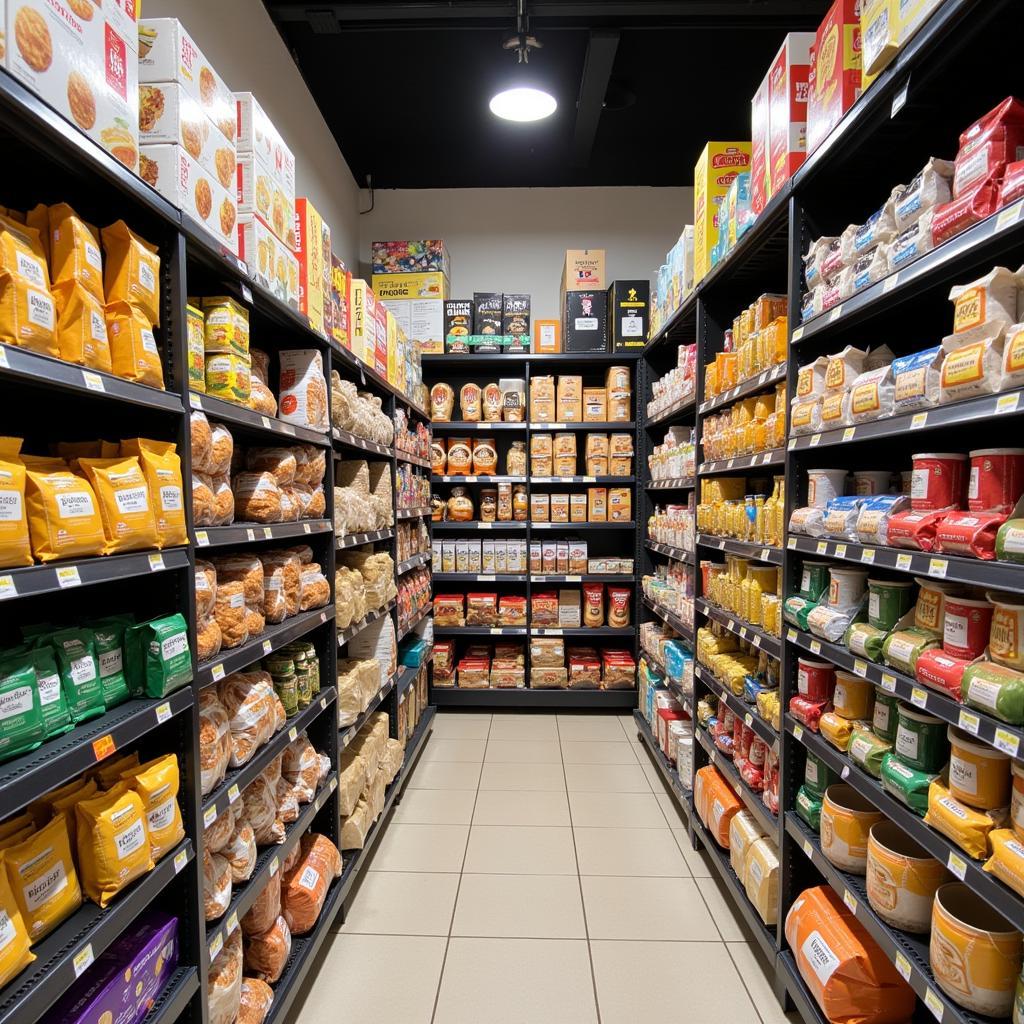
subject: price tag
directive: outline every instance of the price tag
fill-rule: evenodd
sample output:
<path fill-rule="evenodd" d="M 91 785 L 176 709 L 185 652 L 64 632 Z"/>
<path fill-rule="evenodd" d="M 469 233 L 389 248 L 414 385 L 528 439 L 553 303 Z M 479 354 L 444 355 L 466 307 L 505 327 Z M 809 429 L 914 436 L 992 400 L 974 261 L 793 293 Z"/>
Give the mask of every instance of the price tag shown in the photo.
<path fill-rule="evenodd" d="M 828 323 L 832 323 L 841 318 L 843 308 L 841 304 L 832 309 L 829 314 Z"/>
<path fill-rule="evenodd" d="M 321 612 L 319 618 L 321 625 L 327 621 L 327 616 L 326 612 Z"/>
<path fill-rule="evenodd" d="M 734 620 L 728 618 L 727 623 L 727 628 L 731 631 L 736 631 L 736 624 Z"/>
<path fill-rule="evenodd" d="M 225 674 L 223 663 L 218 663 L 212 666 L 211 673 L 212 679 L 215 681 L 219 681 L 224 678 Z"/>
<path fill-rule="evenodd" d="M 56 568 L 56 577 L 58 585 L 61 589 L 64 589 L 81 585 L 81 580 L 77 566 L 72 565 L 63 567 Z"/>
<path fill-rule="evenodd" d="M 184 868 L 188 861 L 188 849 L 182 849 L 175 855 L 173 863 L 176 875 Z"/>
<path fill-rule="evenodd" d="M 88 371 L 82 371 L 83 380 L 87 389 L 96 392 L 105 393 L 105 389 L 103 380 L 98 374 Z"/>
<path fill-rule="evenodd" d="M 549 425 L 547 429 L 558 430 L 566 430 L 566 423 L 553 423 Z"/>
<path fill-rule="evenodd" d="M 476 524 L 478 529 L 483 530 L 492 530 L 493 524 L 489 522 L 479 522 Z M 533 524 L 538 525 L 550 526 L 552 524 Z"/>
<path fill-rule="evenodd" d="M 264 539 L 273 539 L 273 531 L 271 527 L 267 526 L 263 530 Z"/>
<path fill-rule="evenodd" d="M 1019 748 L 1019 739 L 1007 730 L 1002 728 L 997 728 L 994 735 L 993 744 L 997 749 L 1014 757 L 1017 756 Z"/>
<path fill-rule="evenodd" d="M 946 577 L 948 567 L 948 563 L 945 559 L 931 558 L 929 562 L 929 575 L 942 579 Z"/>
<path fill-rule="evenodd" d="M 94 961 L 94 955 L 91 942 L 80 949 L 73 957 L 73 966 L 76 978 L 80 978 L 82 974 Z"/>
<path fill-rule="evenodd" d="M 871 548 L 863 548 L 861 554 L 861 562 L 864 563 L 873 564 L 875 557 L 875 549 Z"/>
<path fill-rule="evenodd" d="M 939 1022 L 942 1020 L 944 1007 L 941 1000 L 935 991 L 929 987 L 926 991 L 924 1001 L 926 1005 Z"/>
<path fill-rule="evenodd" d="M 761 635 L 756 635 L 753 640 L 753 646 L 760 649 L 762 641 Z"/>
<path fill-rule="evenodd" d="M 566 582 L 581 582 L 582 578 L 580 575 L 568 575 L 564 578 Z"/>
<path fill-rule="evenodd" d="M 958 717 L 958 726 L 962 729 L 971 733 L 977 736 L 980 726 L 980 717 L 965 710 L 960 710 Z"/>
<path fill-rule="evenodd" d="M 995 411 L 997 414 L 1016 411 L 1019 399 L 1019 393 L 1005 395 L 999 396 L 996 401 Z"/>
<path fill-rule="evenodd" d="M 860 659 L 854 659 L 854 673 L 862 678 L 866 678 L 867 670 L 867 663 Z"/>
<path fill-rule="evenodd" d="M 209 545 L 209 538 L 206 531 L 196 531 L 195 535 L 197 547 L 205 547 Z"/>
<path fill-rule="evenodd" d="M 156 707 L 155 711 L 158 724 L 162 724 L 172 717 L 171 707 L 169 702 L 164 702 Z"/>
<path fill-rule="evenodd" d="M 289 730 L 288 734 L 290 742 L 294 742 L 297 737 L 297 728 L 293 725 Z"/>
<path fill-rule="evenodd" d="M 210 944 L 208 952 L 211 963 L 214 960 L 223 948 L 223 933 L 218 933 L 214 940 Z"/>
<path fill-rule="evenodd" d="M 6 351 L 4 346 L 0 346 L 0 367 L 7 369 L 9 369 L 9 363 L 7 357 Z"/>
<path fill-rule="evenodd" d="M 165 564 L 162 555 L 158 553 L 148 555 L 148 563 L 152 572 L 161 571 L 165 569 Z"/>
<path fill-rule="evenodd" d="M 262 427 L 268 430 L 272 429 L 271 421 L 267 416 L 263 415 L 260 418 Z"/>
<path fill-rule="evenodd" d="M 804 327 L 801 325 L 794 330 L 791 334 L 791 342 L 795 343 L 800 341 L 803 335 L 804 331 Z"/>
<path fill-rule="evenodd" d="M 841 771 L 841 777 L 844 781 L 849 777 L 850 771 L 850 765 L 844 765 Z"/>
<path fill-rule="evenodd" d="M 310 523 L 303 523 L 303 532 L 306 534 L 311 534 L 312 531 Z"/>
<path fill-rule="evenodd" d="M 903 83 L 892 99 L 890 116 L 894 119 L 906 104 L 910 81 L 909 74 L 907 78 Z"/>
<path fill-rule="evenodd" d="M 807 858 L 813 860 L 813 847 L 809 840 L 804 839 L 802 845 L 803 851 Z"/>
<path fill-rule="evenodd" d="M 787 450 L 791 450 L 795 449 L 797 441 L 795 437 L 788 438 Z"/>
<path fill-rule="evenodd" d="M 502 627 L 490 627 L 490 634 L 495 635 L 500 635 L 504 632 Z M 543 633 L 545 631 L 539 631 Z"/>
<path fill-rule="evenodd" d="M 226 929 L 229 936 L 238 928 L 238 921 L 237 912 L 233 911 L 228 917 L 226 923 Z"/>
<path fill-rule="evenodd" d="M 247 284 L 242 283 L 240 287 L 243 300 L 251 304 L 253 300 L 251 289 Z"/>
<path fill-rule="evenodd" d="M 272 877 L 278 872 L 280 864 L 278 856 L 275 855 L 271 860 L 269 866 L 269 876 Z"/>
<path fill-rule="evenodd" d="M 740 635 L 743 639 L 747 639 L 748 635 L 748 631 L 746 627 L 740 627 Z"/>
<path fill-rule="evenodd" d="M 959 879 L 963 881 L 966 875 L 967 865 L 965 860 L 955 853 L 950 852 L 947 862 L 947 866 L 952 873 Z"/>
<path fill-rule="evenodd" d="M 726 468 L 729 469 L 733 468 L 733 467 L 735 460 L 731 458 L 727 460 L 726 464 Z"/>
<path fill-rule="evenodd" d="M 821 643 L 816 640 L 812 640 L 809 645 L 811 651 L 816 654 L 821 654 Z"/>
<path fill-rule="evenodd" d="M 326 697 L 320 697 L 320 704 L 321 710 L 325 710 L 327 706 L 327 701 Z"/>
<path fill-rule="evenodd" d="M 271 640 L 267 639 L 263 641 L 262 646 L 263 653 L 265 656 L 270 654 L 273 649 L 273 645 Z"/>
<path fill-rule="evenodd" d="M 896 568 L 903 571 L 909 571 L 912 566 L 912 555 L 905 553 L 900 553 L 896 559 Z"/>
<path fill-rule="evenodd" d="M 995 230 L 997 232 L 1001 231 L 1014 224 L 1020 219 L 1021 212 L 1024 207 L 1024 202 L 1018 202 L 1013 205 L 1001 211 L 996 219 Z"/>
<path fill-rule="evenodd" d="M 17 589 L 13 577 L 9 575 L 0 576 L 0 600 L 12 598 L 17 596 Z"/>
<path fill-rule="evenodd" d="M 840 558 L 845 558 L 847 551 L 847 546 L 844 544 L 838 544 L 835 546 L 834 553 L 835 557 Z"/>
<path fill-rule="evenodd" d="M 821 437 L 821 433 L 816 433 L 811 436 L 809 444 L 809 447 L 815 447 L 819 444 Z"/>
<path fill-rule="evenodd" d="M 797 636 L 795 629 L 789 628 L 787 631 L 787 640 L 790 642 L 796 642 Z"/>
<path fill-rule="evenodd" d="M 904 980 L 909 982 L 912 970 L 910 962 L 906 956 L 901 952 L 897 951 L 894 958 L 894 965 Z"/>
<path fill-rule="evenodd" d="M 843 897 L 843 902 L 854 915 L 857 912 L 858 902 L 855 896 L 848 890 L 844 890 Z"/>
<path fill-rule="evenodd" d="M 204 827 L 209 828 L 218 817 L 218 812 L 215 805 L 212 805 L 206 809 L 203 814 Z"/>
<path fill-rule="evenodd" d="M 762 561 L 768 561 L 770 557 L 770 552 L 768 548 L 762 548 L 761 550 L 760 557 Z"/>
<path fill-rule="evenodd" d="M 92 742 L 93 753 L 96 761 L 101 761 L 115 752 L 117 748 L 112 735 L 108 733 Z"/>
<path fill-rule="evenodd" d="M 228 788 L 227 793 L 230 805 L 236 802 L 240 795 L 239 787 L 234 783 Z"/>
<path fill-rule="evenodd" d="M 496 580 L 496 576 L 492 574 L 482 574 L 477 576 L 477 580 L 483 582 L 493 582 Z"/>
<path fill-rule="evenodd" d="M 910 699 L 912 704 L 919 708 L 924 709 L 927 704 L 927 700 L 928 696 L 926 691 L 915 686 L 911 691 Z"/>
<path fill-rule="evenodd" d="M 333 776 L 330 781 L 329 792 L 333 793 L 337 787 L 337 777 Z"/>
<path fill-rule="evenodd" d="M 787 540 L 787 548 L 790 550 L 795 550 L 797 546 L 797 537 L 788 537 Z"/>
<path fill-rule="evenodd" d="M 195 410 L 202 410 L 202 402 L 200 396 L 194 392 L 190 392 L 189 398 L 191 408 Z"/>
<path fill-rule="evenodd" d="M 924 427 L 927 423 L 928 414 L 924 412 L 913 414 L 911 421 L 910 429 L 919 429 Z"/>
<path fill-rule="evenodd" d="M 899 272 L 891 274 L 884 279 L 881 293 L 886 294 L 895 288 L 896 288 L 899 282 Z"/>
<path fill-rule="evenodd" d="M 819 541 L 816 546 L 816 553 L 819 555 L 825 555 L 827 552 L 827 543 L 823 541 Z"/>
<path fill-rule="evenodd" d="M 801 725 L 798 724 L 794 726 L 792 731 L 793 735 L 798 741 L 802 739 L 804 731 Z"/>
<path fill-rule="evenodd" d="M 896 689 L 897 679 L 891 674 L 883 671 L 880 682 L 882 687 L 886 692 L 893 693 Z"/>

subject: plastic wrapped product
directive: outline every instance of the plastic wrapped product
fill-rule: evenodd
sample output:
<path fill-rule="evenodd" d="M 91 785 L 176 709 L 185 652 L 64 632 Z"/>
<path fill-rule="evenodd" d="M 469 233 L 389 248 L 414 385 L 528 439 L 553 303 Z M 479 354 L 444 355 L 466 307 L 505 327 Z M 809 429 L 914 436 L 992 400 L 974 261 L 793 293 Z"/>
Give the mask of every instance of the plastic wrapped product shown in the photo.
<path fill-rule="evenodd" d="M 817 832 L 820 827 L 820 819 L 822 804 L 822 799 L 813 793 L 805 786 L 801 786 L 797 792 L 794 805 L 796 813 L 810 828 Z"/>
<path fill-rule="evenodd" d="M 953 162 L 932 157 L 925 166 L 906 187 L 897 194 L 894 206 L 894 212 L 897 230 L 901 232 L 917 221 L 924 213 L 951 200 L 951 185 L 954 169 Z"/>
<path fill-rule="evenodd" d="M 796 435 L 819 432 L 822 428 L 821 417 L 821 406 L 822 400 L 820 396 L 815 396 L 802 400 L 794 399 L 791 405 L 789 421 L 791 434 Z"/>
<path fill-rule="evenodd" d="M 279 916 L 267 931 L 261 934 L 246 935 L 243 940 L 244 958 L 244 969 L 251 975 L 259 980 L 271 983 L 278 981 L 287 963 L 291 948 L 291 934 L 283 916 Z"/>
<path fill-rule="evenodd" d="M 977 340 L 983 336 L 990 336 L 993 331 L 986 329 L 998 324 L 1008 327 L 1016 321 L 1019 284 L 1017 275 L 1004 267 L 994 267 L 989 273 L 977 280 L 964 285 L 955 286 L 949 293 L 949 299 L 954 305 L 954 335 L 964 343 Z"/>
<path fill-rule="evenodd" d="M 207 997 L 209 1012 L 209 1024 L 234 1024 L 238 1016 L 241 996 L 243 963 L 242 938 L 240 932 L 235 932 L 229 937 L 221 951 L 211 964 L 208 978 Z"/>
<path fill-rule="evenodd" d="M 1010 668 L 989 662 L 980 662 L 967 667 L 963 673 L 961 692 L 963 702 L 969 706 L 989 712 L 1004 721 L 1013 724 L 1024 724 L 1024 674 Z"/>
<path fill-rule="evenodd" d="M 281 900 L 281 870 L 270 876 L 251 907 L 241 920 L 241 931 L 246 936 L 264 933 L 271 927 L 280 914 Z"/>
<path fill-rule="evenodd" d="M 800 596 L 787 597 L 783 604 L 783 614 L 786 621 L 805 631 L 808 629 L 808 616 L 817 607 L 816 603 L 810 601 Z"/>
<path fill-rule="evenodd" d="M 909 510 L 894 514 L 889 519 L 887 536 L 889 546 L 918 550 L 929 552 L 933 550 L 937 528 L 949 513 L 945 511 L 919 511 Z"/>
<path fill-rule="evenodd" d="M 848 627 L 843 642 L 852 653 L 874 662 L 881 662 L 883 645 L 886 637 L 886 632 L 866 622 L 855 622 Z"/>
<path fill-rule="evenodd" d="M 971 661 L 950 655 L 939 649 L 933 649 L 922 652 L 917 659 L 915 674 L 918 681 L 947 694 L 960 701 L 963 674 Z"/>
<path fill-rule="evenodd" d="M 838 249 L 839 239 L 835 237 L 822 237 L 812 242 L 807 253 L 803 257 L 805 282 L 809 290 L 816 287 L 822 278 L 821 265 L 835 245 Z"/>
<path fill-rule="evenodd" d="M 889 273 L 890 247 L 889 243 L 882 243 L 875 248 L 859 255 L 853 265 L 843 271 L 844 279 L 848 277 L 851 294 L 859 291 L 884 278 Z"/>
<path fill-rule="evenodd" d="M 888 417 L 893 415 L 895 390 L 891 365 L 861 373 L 854 381 L 850 390 L 849 405 L 849 419 L 855 424 Z"/>
<path fill-rule="evenodd" d="M 888 545 L 889 522 L 892 516 L 910 508 L 910 499 L 904 495 L 879 494 L 865 500 L 858 514 L 855 528 L 856 540 L 864 545 Z"/>
<path fill-rule="evenodd" d="M 938 405 L 940 397 L 940 372 L 944 351 L 940 345 L 895 359 L 892 364 L 894 391 L 893 405 L 895 414 L 901 414 Z"/>
<path fill-rule="evenodd" d="M 1004 330 L 1003 325 L 986 325 L 971 334 L 972 338 L 980 331 L 980 336 L 966 344 L 962 343 L 960 335 L 950 335 L 943 339 L 942 347 L 945 353 L 940 374 L 940 402 L 944 404 L 994 393 L 1003 389 L 1003 364 Z"/>
<path fill-rule="evenodd" d="M 937 526 L 934 550 L 949 554 L 958 554 L 988 560 L 994 560 L 997 533 L 1007 519 L 1006 514 L 994 512 L 949 512 Z"/>
<path fill-rule="evenodd" d="M 869 833 L 866 884 L 869 904 L 878 916 L 893 928 L 923 935 L 930 930 L 932 905 L 936 889 L 950 878 L 945 866 L 927 853 L 893 822 L 884 821 L 873 825 Z"/>
<path fill-rule="evenodd" d="M 301 840 L 301 856 L 295 866 L 287 872 L 282 882 L 282 914 L 293 934 L 302 935 L 310 931 L 315 924 L 332 882 L 342 874 L 342 858 L 337 848 L 326 836 L 308 832 Z"/>
<path fill-rule="evenodd" d="M 820 800 L 823 796 L 828 786 L 837 781 L 835 775 L 825 762 L 809 751 L 806 755 L 803 788 L 810 794 Z"/>
<path fill-rule="evenodd" d="M 823 534 L 831 538 L 857 541 L 857 523 L 860 511 L 864 503 L 864 498 L 857 496 L 845 496 L 832 499 L 827 506 L 823 522 Z"/>
<path fill-rule="evenodd" d="M 932 221 L 932 233 L 933 245 L 937 246 L 989 216 L 995 211 L 998 198 L 999 187 L 996 178 L 988 178 L 971 191 L 935 208 Z"/>
<path fill-rule="evenodd" d="M 996 536 L 995 549 L 996 558 L 1000 560 L 1024 565 L 1024 519 L 1016 518 L 1007 520 L 999 529 Z"/>
<path fill-rule="evenodd" d="M 987 812 L 973 809 L 955 799 L 939 776 L 929 785 L 928 808 L 924 818 L 925 822 L 950 839 L 961 849 L 975 859 L 984 858 L 988 852 L 988 837 L 992 830 L 1001 826 L 1006 820 L 1006 810 Z"/>
<path fill-rule="evenodd" d="M 807 626 L 810 631 L 823 639 L 833 643 L 838 643 L 842 638 L 853 620 L 859 613 L 859 608 L 835 609 L 821 603 L 807 615 Z"/>
<path fill-rule="evenodd" d="M 1011 390 L 1024 386 L 1024 324 L 1017 323 L 1007 327 L 1004 342 L 1002 390 Z"/>
<path fill-rule="evenodd" d="M 828 241 L 828 245 L 821 250 L 817 261 L 817 265 L 823 282 L 840 272 L 845 263 L 843 248 L 845 239 L 848 248 L 852 240 L 853 234 L 856 230 L 856 225 L 849 225 L 842 235 Z"/>
<path fill-rule="evenodd" d="M 894 196 L 855 231 L 852 244 L 852 260 L 848 265 L 852 264 L 859 257 L 872 251 L 881 244 L 890 242 L 895 236 L 897 227 L 894 211 Z"/>
<path fill-rule="evenodd" d="M 932 250 L 934 246 L 932 225 L 935 213 L 935 209 L 924 212 L 917 221 L 900 232 L 888 247 L 889 268 L 891 272 L 897 271 L 917 258 Z"/>
<path fill-rule="evenodd" d="M 263 1024 L 273 1004 L 274 996 L 274 991 L 266 982 L 255 978 L 243 977 L 242 982 L 239 1009 L 235 1024 Z"/>
<path fill-rule="evenodd" d="M 876 736 L 869 726 L 859 724 L 854 727 L 848 748 L 848 753 L 853 763 L 878 779 L 881 773 L 881 765 L 883 756 L 891 751 L 893 745 Z"/>
<path fill-rule="evenodd" d="M 870 828 L 884 817 L 868 800 L 847 784 L 839 783 L 829 787 L 824 796 L 821 814 L 821 848 L 824 855 L 830 862 L 842 870 L 861 875 L 866 873 L 867 845 Z"/>
<path fill-rule="evenodd" d="M 848 389 L 828 392 L 821 398 L 821 429 L 824 431 L 837 429 L 850 423 L 850 393 Z"/>
<path fill-rule="evenodd" d="M 789 525 L 789 532 L 814 537 L 821 537 L 824 533 L 824 509 L 814 507 L 796 508 L 791 514 Z"/>
<path fill-rule="evenodd" d="M 75 805 L 78 857 L 83 893 L 101 907 L 106 907 L 117 894 L 137 878 L 154 868 L 149 846 L 144 803 L 139 794 L 120 783 L 112 789 Z"/>
<path fill-rule="evenodd" d="M 916 627 L 910 627 L 891 632 L 883 643 L 883 659 L 885 663 L 910 676 L 914 675 L 917 659 L 922 652 L 940 646 L 940 639 L 934 632 Z"/>
<path fill-rule="evenodd" d="M 797 695 L 790 699 L 789 712 L 801 723 L 815 731 L 819 731 L 819 722 L 822 715 L 829 706 L 829 700 L 815 700 Z"/>
<path fill-rule="evenodd" d="M 832 746 L 843 752 L 847 752 L 854 728 L 857 723 L 842 716 L 831 710 L 821 715 L 819 723 L 819 731 Z"/>

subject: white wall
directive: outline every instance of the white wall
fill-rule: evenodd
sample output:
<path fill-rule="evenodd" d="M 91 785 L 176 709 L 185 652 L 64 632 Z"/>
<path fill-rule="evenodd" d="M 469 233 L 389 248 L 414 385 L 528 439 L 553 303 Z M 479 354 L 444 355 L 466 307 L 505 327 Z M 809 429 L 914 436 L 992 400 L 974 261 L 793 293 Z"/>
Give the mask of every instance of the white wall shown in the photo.
<path fill-rule="evenodd" d="M 474 290 L 531 293 L 533 318 L 557 318 L 560 277 L 566 248 L 605 248 L 609 278 L 652 278 L 686 223 L 692 222 L 693 188 L 597 187 L 592 188 L 533 188 L 393 190 L 376 192 L 374 212 L 360 217 L 359 252 L 365 274 L 372 240 L 443 238 L 447 244 L 453 267 L 452 295 L 458 298 L 470 298 Z M 363 209 L 369 206 L 368 194 L 363 192 Z"/>
<path fill-rule="evenodd" d="M 148 18 L 177 17 L 231 90 L 253 92 L 295 155 L 297 166 L 297 195 L 309 196 L 332 229 L 332 247 L 349 266 L 355 266 L 359 242 L 358 207 L 359 195 L 357 185 L 322 116 L 263 4 L 252 0 L 144 0 L 143 15 Z"/>

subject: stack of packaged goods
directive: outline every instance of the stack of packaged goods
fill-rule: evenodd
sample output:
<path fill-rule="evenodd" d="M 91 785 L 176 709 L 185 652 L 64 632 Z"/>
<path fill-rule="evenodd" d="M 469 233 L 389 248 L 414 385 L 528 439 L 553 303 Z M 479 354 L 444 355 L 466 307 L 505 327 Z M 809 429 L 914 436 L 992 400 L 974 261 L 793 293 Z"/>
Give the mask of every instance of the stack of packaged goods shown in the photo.
<path fill-rule="evenodd" d="M 358 391 L 353 381 L 342 380 L 337 370 L 331 370 L 331 382 L 330 416 L 333 427 L 350 432 L 356 436 L 390 448 L 395 438 L 394 425 L 382 409 L 382 400 L 380 396 Z"/>
<path fill-rule="evenodd" d="M 338 537 L 356 533 L 365 533 L 387 528 L 394 524 L 393 496 L 390 463 L 382 461 L 346 460 L 336 461 L 334 496 L 334 522 L 335 532 Z"/>
<path fill-rule="evenodd" d="M 338 791 L 341 817 L 341 848 L 346 851 L 361 851 L 371 829 L 383 810 L 386 791 L 398 774 L 404 762 L 404 745 L 402 741 L 390 737 L 388 714 L 379 713 L 372 716 L 341 753 Z"/>
<path fill-rule="evenodd" d="M 753 707 L 759 717 L 777 731 L 780 727 L 779 662 L 743 639 L 713 623 L 697 630 L 697 662 L 714 677 L 720 686 Z M 755 763 L 762 764 L 762 758 Z"/>
<path fill-rule="evenodd" d="M 390 315 L 400 336 L 422 352 L 444 353 L 445 349 L 445 310 L 450 293 L 451 263 L 445 243 L 441 239 L 375 241 L 371 243 L 372 293 L 385 315 Z M 459 300 L 451 304 L 469 304 Z M 497 334 L 502 332 L 493 330 L 485 333 Z"/>
<path fill-rule="evenodd" d="M 748 624 L 756 627 L 773 636 L 781 636 L 782 617 L 780 613 L 781 597 L 780 569 L 773 565 L 758 565 L 743 557 L 727 555 L 724 565 L 703 561 L 700 567 L 703 577 L 702 591 L 709 603 L 734 614 Z"/>
<path fill-rule="evenodd" d="M 667 429 L 662 442 L 653 446 L 648 457 L 648 469 L 653 482 L 664 481 L 692 481 L 696 473 L 696 448 L 693 438 L 693 427 L 674 426 Z"/>
<path fill-rule="evenodd" d="M 660 266 L 655 276 L 655 287 L 651 302 L 650 323 L 650 335 L 654 336 L 668 321 L 694 288 L 694 229 L 692 225 L 686 225 L 676 242 L 666 255 L 665 263 Z"/>
<path fill-rule="evenodd" d="M 701 499 L 696 508 L 696 525 L 699 534 L 717 537 L 731 537 L 748 542 L 778 548 L 782 545 L 784 500 L 784 477 L 776 475 L 773 479 L 771 494 L 767 494 L 764 478 L 747 478 L 715 477 L 701 480 Z"/>

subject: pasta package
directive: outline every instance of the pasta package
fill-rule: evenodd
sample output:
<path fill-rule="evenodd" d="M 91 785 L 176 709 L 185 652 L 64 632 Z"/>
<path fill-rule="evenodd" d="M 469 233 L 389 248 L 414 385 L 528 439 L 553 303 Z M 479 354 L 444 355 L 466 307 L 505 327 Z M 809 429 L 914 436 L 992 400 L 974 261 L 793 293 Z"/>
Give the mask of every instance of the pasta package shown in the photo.
<path fill-rule="evenodd" d="M 113 459 L 79 459 L 79 465 L 92 486 L 98 501 L 106 539 L 103 554 L 109 554 L 158 547 L 156 520 L 147 483 L 136 456 Z"/>
<path fill-rule="evenodd" d="M 57 340 L 61 359 L 96 370 L 112 373 L 112 362 L 103 303 L 78 281 L 69 281 L 56 286 L 53 293 L 58 312 L 57 327 Z"/>
<path fill-rule="evenodd" d="M 269 929 L 261 934 L 245 935 L 243 939 L 244 959 L 244 969 L 257 979 L 264 982 L 273 983 L 279 980 L 290 955 L 291 947 L 291 933 L 283 916 L 278 916 Z"/>
<path fill-rule="evenodd" d="M 140 310 L 150 326 L 160 326 L 160 259 L 157 248 L 133 233 L 122 219 L 113 224 L 102 229 L 101 236 L 106 255 L 104 278 L 104 291 L 107 303 L 125 303 Z"/>
<path fill-rule="evenodd" d="M 1000 827 L 1005 822 L 1006 812 L 987 812 L 973 809 L 955 799 L 941 778 L 936 778 L 930 785 L 928 791 L 927 811 L 924 817 L 925 822 L 947 837 L 973 858 L 980 859 L 987 855 L 989 847 L 989 836 L 993 829 Z"/>
<path fill-rule="evenodd" d="M 181 461 L 174 443 L 141 438 L 121 441 L 121 454 L 138 456 L 156 517 L 158 546 L 162 548 L 183 545 L 188 543 L 185 520 Z"/>
<path fill-rule="evenodd" d="M 20 911 L 12 890 L 6 873 L 0 864 L 0 986 L 4 986 L 36 959 L 30 950 L 30 940 Z"/>
<path fill-rule="evenodd" d="M 0 567 L 6 568 L 31 565 L 33 561 L 26 504 L 26 468 L 20 456 L 22 442 L 20 438 L 0 437 Z"/>
<path fill-rule="evenodd" d="M 298 424 L 316 430 L 325 431 L 329 428 L 327 389 L 320 351 L 313 349 L 282 350 L 279 354 L 280 370 L 279 403 L 280 418 L 287 422 Z"/>
<path fill-rule="evenodd" d="M 156 862 L 173 849 L 184 837 L 184 829 L 177 797 L 180 783 L 178 763 L 175 755 L 169 754 L 157 758 L 123 774 L 122 779 L 142 798 L 146 819 L 146 827 L 152 861 Z"/>
<path fill-rule="evenodd" d="M 44 562 L 60 559 L 96 555 L 101 553 L 106 543 L 103 525 L 94 491 L 87 479 L 74 473 L 60 460 L 26 457 L 26 503 L 33 554 L 37 560 Z"/>
<path fill-rule="evenodd" d="M 942 346 L 945 353 L 940 373 L 940 403 L 947 403 L 998 392 L 1002 388 L 1004 333 L 1002 325 L 984 326 L 981 336 L 965 344 L 959 335 L 954 334 L 943 339 Z"/>
<path fill-rule="evenodd" d="M 139 307 L 123 302 L 108 302 L 105 312 L 113 373 L 127 380 L 161 389 L 165 387 L 160 353 L 151 325 L 145 313 Z"/>
<path fill-rule="evenodd" d="M 895 390 L 891 365 L 861 373 L 854 381 L 850 390 L 849 405 L 849 418 L 856 424 L 893 415 Z"/>
<path fill-rule="evenodd" d="M 14 223 L 6 217 L 0 217 L 0 341 L 55 357 L 60 356 L 56 338 L 56 307 L 50 288 L 45 253 L 37 229 Z"/>
<path fill-rule="evenodd" d="M 65 282 L 79 284 L 100 302 L 104 302 L 103 270 L 100 243 L 94 229 L 79 218 L 68 204 L 62 203 L 48 208 L 50 277 L 54 288 Z"/>

